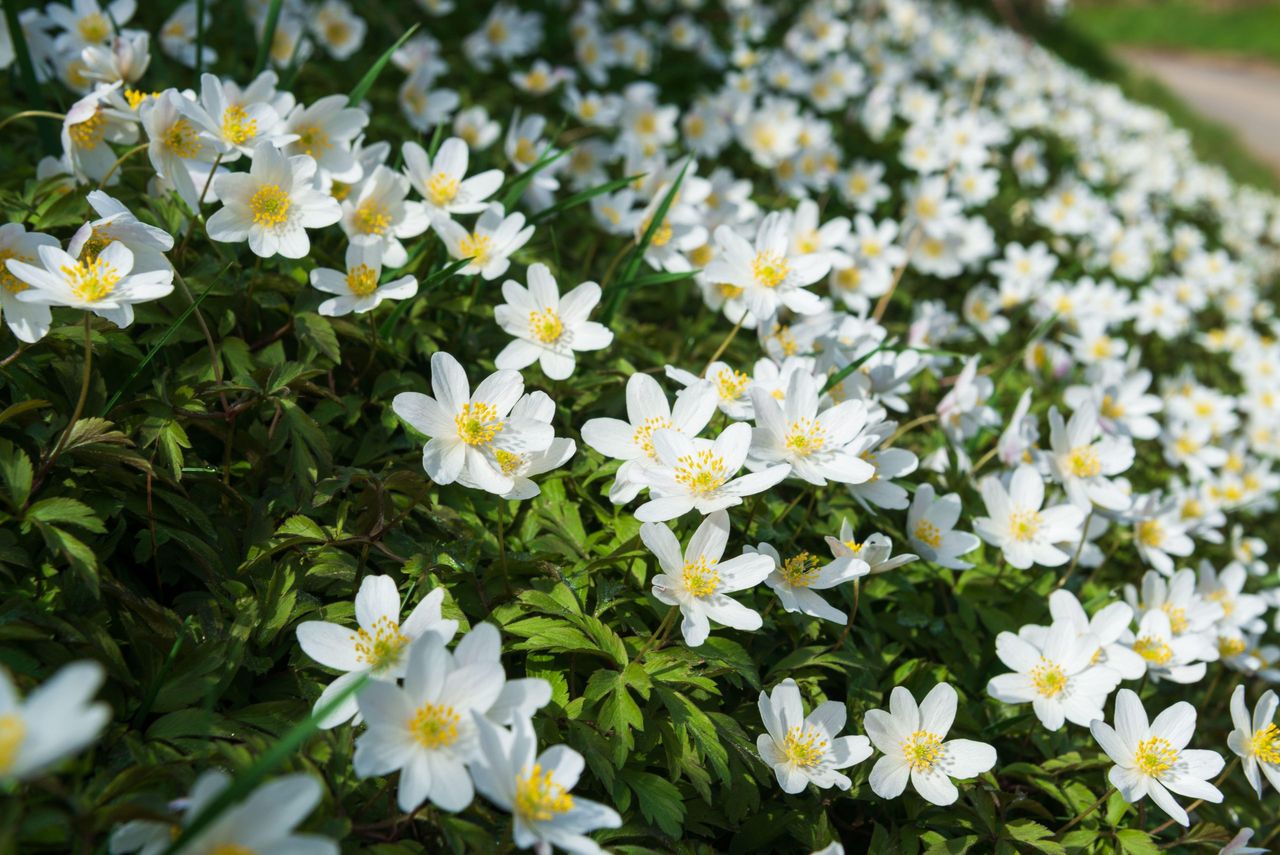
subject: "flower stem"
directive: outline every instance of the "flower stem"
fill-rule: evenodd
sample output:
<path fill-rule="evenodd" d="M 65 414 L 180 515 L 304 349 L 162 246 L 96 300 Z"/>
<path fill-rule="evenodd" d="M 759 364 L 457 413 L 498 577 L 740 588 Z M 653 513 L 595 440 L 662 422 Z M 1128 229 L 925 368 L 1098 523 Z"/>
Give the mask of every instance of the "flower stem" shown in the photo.
<path fill-rule="evenodd" d="M 98 186 L 98 190 L 102 190 L 112 176 L 123 163 L 135 154 L 148 148 L 149 143 L 143 143 L 131 148 L 118 158 L 112 166 L 103 177 Z"/>
<path fill-rule="evenodd" d="M 747 316 L 745 312 L 728 334 L 708 361 L 700 375 L 705 377 L 711 366 L 722 355 L 741 328 Z"/>
<path fill-rule="evenodd" d="M 506 499 L 498 498 L 498 522 L 497 535 L 500 557 L 500 563 L 505 589 L 508 597 L 512 596 L 513 592 L 509 576 L 506 547 L 505 545 Z"/>
<path fill-rule="evenodd" d="M 1055 832 L 1052 839 L 1058 839 L 1070 829 L 1094 811 L 1102 804 L 1109 799 L 1112 794 L 1116 792 L 1115 787 L 1109 787 L 1104 794 L 1078 814 L 1070 821 Z"/>
<path fill-rule="evenodd" d="M 634 661 L 639 661 L 653 646 L 660 636 L 664 638 L 672 625 L 675 616 L 679 610 L 677 606 L 672 606 L 660 624 L 656 629 L 642 648 L 634 658 Z"/>
<path fill-rule="evenodd" d="M 1091 508 L 1083 524 L 1081 537 L 1076 549 L 1069 567 L 1067 571 L 1057 584 L 1054 590 L 1063 588 L 1071 578 L 1077 568 L 1084 544 L 1087 539 L 1089 526 L 1093 516 L 1094 510 Z"/>
<path fill-rule="evenodd" d="M 1213 786 L 1218 789 L 1225 780 L 1240 762 L 1240 757 L 1236 755 L 1214 782 Z M 1174 824 L 1175 820 L 1171 818 L 1149 832 L 1152 837 Z M 1203 803 L 1204 799 L 1197 799 L 1187 807 L 1186 812 L 1188 815 Z"/>

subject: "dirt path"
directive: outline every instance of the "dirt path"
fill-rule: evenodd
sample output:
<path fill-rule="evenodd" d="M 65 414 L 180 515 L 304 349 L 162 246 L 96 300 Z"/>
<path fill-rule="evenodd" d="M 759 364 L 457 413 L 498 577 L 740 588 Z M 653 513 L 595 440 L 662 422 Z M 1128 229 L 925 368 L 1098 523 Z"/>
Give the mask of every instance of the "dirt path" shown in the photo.
<path fill-rule="evenodd" d="M 1131 66 L 1156 78 L 1201 114 L 1234 130 L 1245 147 L 1280 176 L 1280 66 L 1263 61 L 1210 55 L 1131 48 L 1120 48 L 1115 52 Z"/>

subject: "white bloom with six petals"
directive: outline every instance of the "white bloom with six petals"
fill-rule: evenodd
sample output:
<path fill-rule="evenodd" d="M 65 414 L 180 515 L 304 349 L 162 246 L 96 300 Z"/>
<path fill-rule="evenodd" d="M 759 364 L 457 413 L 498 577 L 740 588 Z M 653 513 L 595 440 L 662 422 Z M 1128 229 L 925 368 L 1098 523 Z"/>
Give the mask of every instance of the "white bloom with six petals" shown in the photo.
<path fill-rule="evenodd" d="M 574 352 L 601 350 L 613 343 L 613 333 L 602 325 L 587 319 L 592 308 L 600 301 L 600 288 L 595 282 L 584 282 L 562 297 L 546 264 L 536 263 L 528 267 L 528 289 L 513 280 L 506 280 L 502 289 L 506 303 L 495 308 L 495 319 L 505 332 L 515 337 L 496 357 L 495 366 L 500 369 L 520 370 L 537 361 L 547 377 L 554 380 L 563 380 L 571 376 L 575 367 Z"/>
<path fill-rule="evenodd" d="M 758 704 L 766 732 L 757 737 L 757 749 L 762 759 L 772 767 L 783 791 L 789 794 L 800 793 L 810 782 L 822 790 L 834 786 L 847 791 L 851 786 L 851 780 L 839 770 L 863 761 L 873 753 L 867 736 L 836 736 L 844 729 L 847 715 L 845 705 L 838 701 L 826 701 L 805 717 L 798 684 L 789 677 L 775 686 L 771 694 L 761 691 Z"/>

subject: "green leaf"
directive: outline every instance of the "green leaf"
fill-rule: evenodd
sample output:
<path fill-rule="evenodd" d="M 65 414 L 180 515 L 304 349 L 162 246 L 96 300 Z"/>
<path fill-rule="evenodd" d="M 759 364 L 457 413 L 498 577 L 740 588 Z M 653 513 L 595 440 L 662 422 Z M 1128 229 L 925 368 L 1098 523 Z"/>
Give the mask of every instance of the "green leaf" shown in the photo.
<path fill-rule="evenodd" d="M 0 476 L 4 480 L 12 506 L 16 509 L 25 505 L 30 494 L 33 480 L 33 465 L 28 455 L 21 449 L 7 440 L 0 440 Z"/>
<path fill-rule="evenodd" d="M 42 500 L 32 505 L 25 514 L 25 519 L 30 522 L 45 523 L 60 523 L 74 525 L 95 533 L 103 533 L 105 529 L 102 523 L 93 510 L 83 503 L 75 499 L 67 497 L 57 497 Z"/>
<path fill-rule="evenodd" d="M 318 727 L 319 722 L 331 714 L 361 689 L 368 678 L 366 673 L 357 678 L 352 684 L 332 698 L 328 703 L 294 726 L 254 763 L 237 775 L 227 787 L 205 805 L 204 809 L 190 819 L 181 832 L 164 851 L 161 855 L 178 855 L 207 828 L 228 810 L 249 796 L 264 779 L 298 749 Z"/>
<path fill-rule="evenodd" d="M 269 4 L 265 18 L 265 23 L 255 63 L 250 78 L 255 78 L 266 68 L 282 8 L 283 0 L 269 0 Z"/>
<path fill-rule="evenodd" d="M 321 315 L 309 312 L 305 312 L 294 315 L 294 330 L 297 338 L 336 364 L 341 364 L 341 353 L 337 335 L 331 323 Z"/>
<path fill-rule="evenodd" d="M 667 835 L 673 837 L 680 837 L 685 814 L 685 807 L 679 789 L 665 778 L 650 773 L 626 769 L 619 777 L 638 797 L 641 812 L 646 819 L 655 824 Z"/>
<path fill-rule="evenodd" d="M 395 53 L 418 29 L 419 24 L 415 23 L 396 40 L 370 67 L 351 91 L 349 97 L 349 105 L 353 107 L 357 106 L 363 101 L 382 71 Z"/>
<path fill-rule="evenodd" d="M 1146 831 L 1138 829 L 1124 829 L 1117 832 L 1116 837 L 1122 851 L 1131 855 L 1160 855 L 1159 847 Z"/>
<path fill-rule="evenodd" d="M 534 214 L 529 217 L 529 223 L 534 225 L 545 221 L 562 212 L 587 202 L 594 198 L 629 186 L 632 182 L 644 177 L 645 173 L 634 175 L 612 180 L 592 188 L 573 194 Z"/>

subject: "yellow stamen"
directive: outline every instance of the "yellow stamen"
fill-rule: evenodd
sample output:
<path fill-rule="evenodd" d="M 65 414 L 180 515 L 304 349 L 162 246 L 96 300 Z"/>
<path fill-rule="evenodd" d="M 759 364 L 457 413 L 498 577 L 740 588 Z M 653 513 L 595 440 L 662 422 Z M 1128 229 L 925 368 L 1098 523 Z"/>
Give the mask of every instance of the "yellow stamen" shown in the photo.
<path fill-rule="evenodd" d="M 26 732 L 26 727 L 24 722 L 17 714 L 11 714 L 0 715 L 0 774 L 8 772 L 13 766 L 23 743 Z"/>
<path fill-rule="evenodd" d="M 378 287 L 378 273 L 365 264 L 360 264 L 348 271 L 346 278 L 347 284 L 352 294 L 358 297 L 366 297 L 373 293 Z"/>
<path fill-rule="evenodd" d="M 402 651 L 408 644 L 410 639 L 401 633 L 399 623 L 384 615 L 374 622 L 371 632 L 361 627 L 351 637 L 356 653 L 357 661 L 368 665 L 375 671 L 391 666 L 398 660 Z"/>
<path fill-rule="evenodd" d="M 1269 724 L 1264 728 L 1255 732 L 1250 742 L 1250 752 L 1262 762 L 1270 764 L 1280 764 L 1280 730 L 1274 722 Z"/>
<path fill-rule="evenodd" d="M 376 202 L 371 200 L 363 203 L 358 207 L 355 213 L 355 222 L 357 230 L 366 235 L 384 235 L 391 222 L 391 218 L 384 208 Z"/>
<path fill-rule="evenodd" d="M 675 479 L 695 495 L 705 496 L 719 489 L 728 479 L 729 474 L 721 457 L 710 450 L 704 450 L 679 457 L 674 471 Z"/>
<path fill-rule="evenodd" d="M 226 108 L 223 114 L 221 129 L 224 138 L 233 145 L 242 145 L 246 143 L 257 135 L 257 121 L 249 118 L 243 107 L 238 105 L 231 105 Z"/>
<path fill-rule="evenodd" d="M 931 770 L 941 759 L 945 753 L 939 737 L 932 733 L 924 731 L 915 731 L 911 736 L 901 742 L 902 751 L 905 758 L 913 770 L 923 772 Z"/>
<path fill-rule="evenodd" d="M 633 436 L 633 441 L 642 448 L 650 459 L 656 459 L 656 452 L 653 445 L 653 432 L 662 429 L 669 429 L 673 427 L 673 423 L 669 418 L 661 417 L 650 417 L 634 429 Z"/>
<path fill-rule="evenodd" d="M 529 317 L 529 324 L 530 330 L 536 340 L 545 344 L 550 344 L 559 340 L 564 331 L 563 323 L 556 312 L 550 308 L 542 311 L 531 311 Z"/>
<path fill-rule="evenodd" d="M 825 430 L 813 420 L 802 418 L 792 423 L 783 443 L 788 450 L 801 457 L 806 457 L 821 450 L 825 443 Z"/>
<path fill-rule="evenodd" d="M 781 574 L 789 586 L 807 588 L 817 581 L 821 571 L 818 558 L 807 551 L 785 560 L 780 569 Z"/>
<path fill-rule="evenodd" d="M 291 201 L 288 193 L 277 184 L 268 184 L 260 187 L 250 199 L 250 207 L 253 217 L 253 222 L 258 225 L 268 227 L 276 227 L 285 223 L 288 219 L 291 206 Z"/>
<path fill-rule="evenodd" d="M 1164 665 L 1171 661 L 1173 654 L 1171 647 L 1162 640 L 1143 635 L 1134 642 L 1133 649 L 1148 662 L 1157 665 Z"/>
<path fill-rule="evenodd" d="M 1011 514 L 1009 519 L 1010 533 L 1015 540 L 1021 542 L 1030 542 L 1034 540 L 1043 522 L 1043 517 L 1038 511 L 1026 509 L 1028 510 L 1016 510 Z"/>
<path fill-rule="evenodd" d="M 1081 478 L 1089 478 L 1099 475 L 1101 471 L 1101 464 L 1097 450 L 1092 445 L 1073 448 L 1067 455 L 1067 469 L 1070 475 Z"/>
<path fill-rule="evenodd" d="M 563 814 L 573 810 L 573 800 L 571 795 L 559 784 L 554 780 L 550 770 L 544 771 L 538 764 L 534 764 L 527 774 L 517 779 L 513 811 L 527 822 L 544 822 L 552 820 L 557 814 Z"/>
<path fill-rule="evenodd" d="M 926 519 L 919 522 L 914 533 L 916 538 L 936 550 L 940 545 L 941 541 L 941 533 L 938 527 Z"/>
<path fill-rule="evenodd" d="M 705 598 L 714 594 L 717 590 L 720 583 L 719 573 L 712 567 L 708 565 L 707 560 L 704 556 L 700 556 L 696 561 L 684 563 L 682 574 L 682 579 L 685 589 L 693 596 L 699 598 Z"/>
<path fill-rule="evenodd" d="M 752 271 L 755 279 L 761 286 L 772 289 L 778 287 L 787 277 L 789 270 L 787 259 L 777 252 L 767 251 L 758 252 L 752 263 Z"/>
<path fill-rule="evenodd" d="M 1138 769 L 1147 775 L 1158 778 L 1173 767 L 1178 760 L 1179 754 L 1168 741 L 1160 737 L 1153 737 L 1139 743 L 1135 752 L 1135 761 Z"/>
<path fill-rule="evenodd" d="M 442 207 L 453 201 L 457 194 L 460 184 L 458 180 L 441 171 L 433 174 L 427 184 L 427 198 L 435 206 Z"/>
<path fill-rule="evenodd" d="M 1046 698 L 1052 698 L 1060 694 L 1066 689 L 1068 682 L 1068 677 L 1059 665 L 1041 657 L 1039 664 L 1032 669 L 1031 674 L 1033 684 L 1038 692 Z"/>
<path fill-rule="evenodd" d="M 161 138 L 163 146 L 177 156 L 183 158 L 192 158 L 200 151 L 201 145 L 197 131 L 186 118 L 179 118 L 170 125 Z"/>
<path fill-rule="evenodd" d="M 123 276 L 110 264 L 98 258 L 90 260 L 81 260 L 74 266 L 63 266 L 60 271 L 71 280 L 71 291 L 83 302 L 96 302 L 108 296 Z"/>
<path fill-rule="evenodd" d="M 412 738 L 421 746 L 430 750 L 440 749 L 451 745 L 458 739 L 458 726 L 462 717 L 449 705 L 427 703 L 420 707 L 407 724 Z"/>
<path fill-rule="evenodd" d="M 783 741 L 783 751 L 787 759 L 791 764 L 806 768 L 811 768 L 819 765 L 826 753 L 828 744 L 822 736 L 820 731 L 808 729 L 802 726 L 796 726 L 789 729 Z"/>
<path fill-rule="evenodd" d="M 487 445 L 503 428 L 503 424 L 497 420 L 497 410 L 490 404 L 484 402 L 466 403 L 455 417 L 455 424 L 459 437 L 465 443 L 472 446 Z"/>

